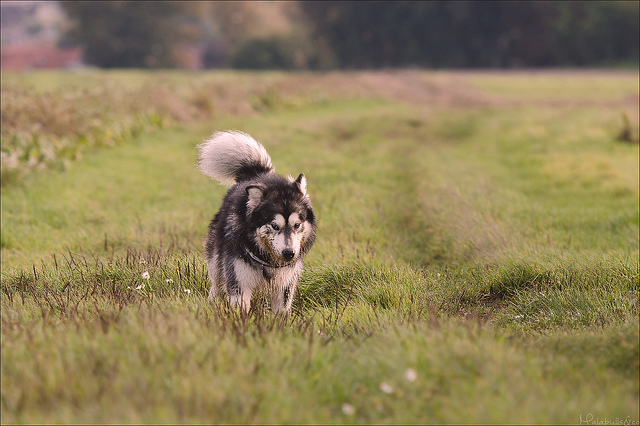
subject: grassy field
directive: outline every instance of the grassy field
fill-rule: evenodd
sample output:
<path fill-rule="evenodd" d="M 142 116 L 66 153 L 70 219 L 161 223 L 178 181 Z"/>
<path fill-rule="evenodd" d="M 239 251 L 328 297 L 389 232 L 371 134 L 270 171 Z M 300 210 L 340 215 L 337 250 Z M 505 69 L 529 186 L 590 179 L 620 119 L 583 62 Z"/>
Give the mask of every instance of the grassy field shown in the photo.
<path fill-rule="evenodd" d="M 78 74 L 52 71 L 2 75 L 2 206 L 1 423 L 584 423 L 637 424 L 639 420 L 639 233 L 638 72 L 594 71 L 506 72 L 433 72 L 413 71 L 330 73 L 277 73 L 92 71 Z M 201 250 L 207 226 L 226 190 L 197 172 L 195 146 L 216 130 L 241 129 L 265 144 L 280 175 L 305 173 L 319 222 L 317 242 L 308 257 L 290 319 L 271 314 L 264 299 L 247 315 L 206 299 L 208 284 Z M 617 141 L 626 115 L 630 120 L 632 143 Z"/>

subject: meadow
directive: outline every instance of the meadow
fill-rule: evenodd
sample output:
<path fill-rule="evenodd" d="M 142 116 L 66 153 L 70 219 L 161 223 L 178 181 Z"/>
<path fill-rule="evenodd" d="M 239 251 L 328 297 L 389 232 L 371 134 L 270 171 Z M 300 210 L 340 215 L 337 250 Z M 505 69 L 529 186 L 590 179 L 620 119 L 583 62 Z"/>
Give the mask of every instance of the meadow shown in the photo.
<path fill-rule="evenodd" d="M 412 70 L 368 72 L 285 73 L 279 72 L 79 71 L 2 72 L 1 423 L 407 423 L 583 423 L 638 424 L 640 395 L 638 71 L 453 72 Z M 272 314 L 263 294 L 246 315 L 219 301 L 207 302 L 208 285 L 202 249 L 206 228 L 227 190 L 196 171 L 197 145 L 216 130 L 241 129 L 265 144 L 280 175 L 305 173 L 318 220 L 318 240 L 308 256 L 290 318 Z M 629 120 L 631 142 L 619 141 L 625 117 Z"/>

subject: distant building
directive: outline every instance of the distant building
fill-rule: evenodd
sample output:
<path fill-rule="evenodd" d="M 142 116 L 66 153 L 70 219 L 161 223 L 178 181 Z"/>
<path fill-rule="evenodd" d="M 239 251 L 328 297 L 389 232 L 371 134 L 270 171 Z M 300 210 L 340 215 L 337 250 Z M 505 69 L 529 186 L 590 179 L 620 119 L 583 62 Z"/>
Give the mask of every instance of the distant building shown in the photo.
<path fill-rule="evenodd" d="M 40 68 L 74 68 L 82 65 L 82 50 L 78 48 L 61 48 L 56 44 L 67 22 L 58 1 L 1 1 L 0 6 L 1 52 L 0 65 L 2 70 L 22 70 Z"/>
<path fill-rule="evenodd" d="M 77 68 L 82 66 L 82 50 L 78 47 L 74 48 L 60 49 L 54 45 L 50 44 L 34 44 L 25 43 L 6 46 L 1 46 L 1 60 L 0 65 L 2 70 L 21 70 L 49 68 Z"/>

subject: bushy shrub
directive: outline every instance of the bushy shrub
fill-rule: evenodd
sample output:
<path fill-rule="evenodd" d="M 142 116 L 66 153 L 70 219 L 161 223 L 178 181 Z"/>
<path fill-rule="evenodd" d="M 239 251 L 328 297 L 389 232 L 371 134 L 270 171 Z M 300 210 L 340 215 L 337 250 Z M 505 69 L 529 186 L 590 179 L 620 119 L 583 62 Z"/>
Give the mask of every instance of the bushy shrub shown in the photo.
<path fill-rule="evenodd" d="M 333 56 L 330 50 L 322 40 L 315 42 L 311 41 L 306 33 L 295 33 L 285 36 L 275 36 L 250 39 L 237 50 L 231 57 L 229 64 L 232 68 L 240 69 L 261 70 L 273 69 L 286 70 L 325 69 L 334 67 L 335 63 Z"/>
<path fill-rule="evenodd" d="M 296 50 L 289 40 L 279 37 L 272 37 L 268 38 L 251 39 L 241 47 L 231 58 L 231 67 L 241 69 L 279 69 L 290 70 L 296 68 Z"/>

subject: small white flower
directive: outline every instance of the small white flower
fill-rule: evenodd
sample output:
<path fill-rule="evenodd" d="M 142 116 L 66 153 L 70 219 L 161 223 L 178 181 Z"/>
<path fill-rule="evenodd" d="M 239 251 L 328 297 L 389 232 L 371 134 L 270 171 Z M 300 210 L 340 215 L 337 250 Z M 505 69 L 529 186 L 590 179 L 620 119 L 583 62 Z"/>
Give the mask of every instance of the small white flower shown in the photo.
<path fill-rule="evenodd" d="M 173 280 L 171 279 L 166 279 L 166 283 L 172 284 L 173 282 Z"/>
<path fill-rule="evenodd" d="M 406 370 L 404 375 L 405 379 L 411 382 L 414 382 L 417 378 L 417 372 L 412 368 L 410 368 Z"/>
<path fill-rule="evenodd" d="M 138 290 L 142 289 L 146 286 L 143 284 L 142 284 L 138 286 L 134 289 Z"/>
<path fill-rule="evenodd" d="M 142 273 L 142 278 L 144 279 L 148 279 L 146 280 L 150 279 L 150 275 L 148 271 L 146 271 Z"/>
<path fill-rule="evenodd" d="M 139 264 L 146 264 L 146 260 L 143 259 L 139 261 Z"/>
<path fill-rule="evenodd" d="M 345 404 L 342 404 L 342 412 L 347 415 L 351 415 L 355 414 L 355 408 L 351 405 L 347 403 L 343 403 Z"/>
<path fill-rule="evenodd" d="M 380 390 L 385 393 L 388 394 L 392 394 L 394 391 L 393 387 L 388 384 L 389 383 L 383 382 L 380 385 Z"/>
<path fill-rule="evenodd" d="M 517 315 L 513 318 L 518 319 L 523 318 L 523 315 Z"/>
<path fill-rule="evenodd" d="M 191 294 L 191 290 L 189 289 L 184 289 L 183 291 L 188 294 Z"/>

